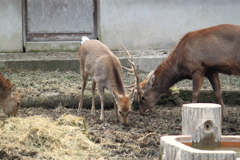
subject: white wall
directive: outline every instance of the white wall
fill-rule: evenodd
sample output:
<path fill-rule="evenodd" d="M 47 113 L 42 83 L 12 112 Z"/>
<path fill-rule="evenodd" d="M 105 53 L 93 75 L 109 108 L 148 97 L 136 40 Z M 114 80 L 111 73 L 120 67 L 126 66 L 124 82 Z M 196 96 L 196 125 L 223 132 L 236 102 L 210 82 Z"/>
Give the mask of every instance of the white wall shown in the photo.
<path fill-rule="evenodd" d="M 0 3 L 0 52 L 21 52 L 23 47 L 22 46 L 22 17 L 21 0 L 1 0 Z"/>
<path fill-rule="evenodd" d="M 99 4 L 99 14 L 98 35 L 100 40 L 113 50 L 123 50 L 118 43 L 123 43 L 127 49 L 131 50 L 166 49 L 172 49 L 183 35 L 190 31 L 191 31 L 223 23 L 240 24 L 240 0 L 97 0 Z M 22 32 L 22 15 L 21 0 L 0 0 L 0 52 L 21 52 L 23 47 Z"/>
<path fill-rule="evenodd" d="M 127 49 L 137 50 L 140 49 L 172 49 L 183 35 L 190 31 L 208 27 L 219 24 L 228 23 L 240 25 L 240 1 L 234 0 L 100 0 L 99 5 L 100 3 L 99 39 L 111 49 L 116 50 L 118 49 L 123 50 L 118 43 L 123 43 Z"/>

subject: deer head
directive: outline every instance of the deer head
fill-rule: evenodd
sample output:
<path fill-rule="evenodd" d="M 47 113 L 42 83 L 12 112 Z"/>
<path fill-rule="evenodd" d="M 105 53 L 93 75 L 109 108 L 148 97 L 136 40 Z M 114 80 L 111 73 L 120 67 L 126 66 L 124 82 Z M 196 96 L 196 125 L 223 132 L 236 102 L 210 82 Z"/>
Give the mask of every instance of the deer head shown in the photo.
<path fill-rule="evenodd" d="M 128 61 L 130 62 L 131 66 L 131 68 L 127 68 L 123 66 L 122 67 L 130 72 L 128 72 L 128 73 L 135 76 L 135 83 L 127 87 L 132 89 L 135 90 L 136 90 L 138 98 L 139 108 L 139 110 L 141 114 L 145 114 L 146 111 L 154 106 L 157 100 L 156 100 L 152 98 L 157 96 L 153 95 L 152 96 L 153 92 L 151 92 L 151 89 L 155 89 L 151 87 L 153 83 L 154 79 L 154 71 L 150 72 L 146 79 L 141 83 L 140 84 L 140 79 L 137 73 L 135 64 L 134 64 L 132 56 L 130 54 L 125 47 L 121 44 L 121 45 L 124 49 L 128 55 L 129 57 Z M 146 96 L 147 94 L 149 98 L 146 98 Z"/>
<path fill-rule="evenodd" d="M 113 93 L 115 101 L 118 104 L 116 104 L 118 107 L 117 113 L 122 123 L 122 124 L 127 125 L 128 123 L 128 117 L 131 111 L 131 106 L 134 95 L 134 90 L 131 91 L 128 95 L 124 96 L 120 94 L 119 94 L 114 90 L 113 89 Z"/>
<path fill-rule="evenodd" d="M 153 85 L 155 80 L 154 71 L 151 71 L 147 77 L 140 85 L 139 91 L 140 89 L 141 91 L 141 92 L 138 96 L 139 109 L 140 113 L 144 115 L 148 109 L 150 109 L 154 107 L 157 101 L 159 96 L 158 92 L 154 86 Z"/>

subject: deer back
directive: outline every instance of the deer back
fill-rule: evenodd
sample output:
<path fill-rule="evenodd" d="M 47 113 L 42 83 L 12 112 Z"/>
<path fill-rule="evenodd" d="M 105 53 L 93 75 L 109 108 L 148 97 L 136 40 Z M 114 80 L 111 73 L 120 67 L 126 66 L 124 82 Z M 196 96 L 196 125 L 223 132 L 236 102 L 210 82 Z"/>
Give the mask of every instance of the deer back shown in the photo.
<path fill-rule="evenodd" d="M 104 44 L 97 40 L 89 40 L 84 43 L 79 49 L 79 53 L 78 54 L 80 61 L 81 70 L 85 73 L 95 78 L 96 81 L 101 81 L 101 84 L 109 90 L 112 91 L 113 89 L 119 93 L 125 95 L 126 93 L 123 81 L 123 77 L 121 65 L 119 60 L 118 59 Z"/>
<path fill-rule="evenodd" d="M 171 54 L 175 54 L 176 58 L 176 64 L 181 74 L 185 72 L 190 72 L 185 74 L 188 74 L 196 70 L 202 66 L 205 66 L 206 74 L 214 72 L 218 72 L 226 74 L 240 74 L 240 26 L 236 25 L 225 24 L 216 26 L 199 30 L 187 33 L 180 41 Z"/>

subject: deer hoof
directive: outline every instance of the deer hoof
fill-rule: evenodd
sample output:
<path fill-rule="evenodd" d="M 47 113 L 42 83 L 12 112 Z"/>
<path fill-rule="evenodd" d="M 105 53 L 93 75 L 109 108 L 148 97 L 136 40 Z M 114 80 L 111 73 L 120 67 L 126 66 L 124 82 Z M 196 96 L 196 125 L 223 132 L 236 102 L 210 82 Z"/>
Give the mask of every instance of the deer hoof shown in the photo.
<path fill-rule="evenodd" d="M 224 122 L 228 122 L 229 118 L 228 120 L 228 114 L 225 110 L 222 114 L 222 119 Z"/>
<path fill-rule="evenodd" d="M 94 117 L 96 114 L 96 112 L 95 111 L 91 111 L 91 113 Z"/>
<path fill-rule="evenodd" d="M 82 110 L 82 108 L 78 108 L 77 112 L 78 116 Z"/>
<path fill-rule="evenodd" d="M 101 115 L 100 118 L 101 121 L 104 121 L 104 116 Z"/>
<path fill-rule="evenodd" d="M 222 121 L 225 122 L 229 122 L 229 120 L 228 116 L 222 116 Z"/>

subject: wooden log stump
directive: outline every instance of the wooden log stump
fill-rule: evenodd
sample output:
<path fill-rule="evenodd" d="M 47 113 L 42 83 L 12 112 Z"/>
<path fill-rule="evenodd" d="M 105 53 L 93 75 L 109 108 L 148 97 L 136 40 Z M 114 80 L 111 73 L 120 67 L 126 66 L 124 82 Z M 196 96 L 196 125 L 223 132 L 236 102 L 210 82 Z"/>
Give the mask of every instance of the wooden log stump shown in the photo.
<path fill-rule="evenodd" d="M 220 142 L 221 130 L 221 107 L 219 104 L 205 103 L 191 103 L 189 104 L 184 104 L 182 107 L 182 135 L 191 135 L 192 137 L 192 143 L 202 144 L 207 145 L 216 143 Z"/>

